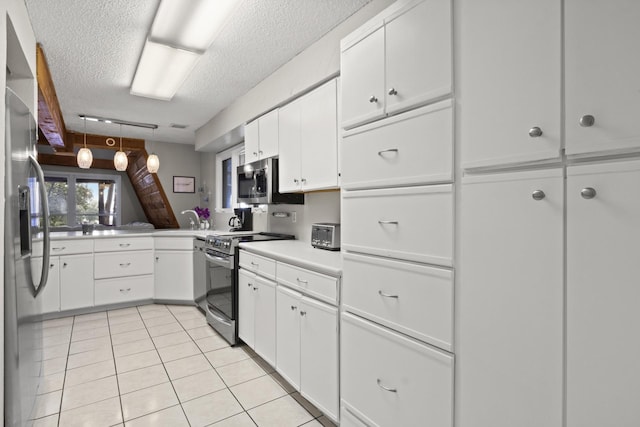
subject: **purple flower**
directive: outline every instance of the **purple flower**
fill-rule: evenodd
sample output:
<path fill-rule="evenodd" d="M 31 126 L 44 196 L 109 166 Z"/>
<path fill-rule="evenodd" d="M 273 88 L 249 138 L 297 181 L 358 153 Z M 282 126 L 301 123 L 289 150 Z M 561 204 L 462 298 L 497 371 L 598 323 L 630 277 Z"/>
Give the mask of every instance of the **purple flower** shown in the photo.
<path fill-rule="evenodd" d="M 206 220 L 207 218 L 208 220 L 210 216 L 210 212 L 208 208 L 200 208 L 199 206 L 195 206 L 194 209 L 198 216 L 199 217 Z"/>

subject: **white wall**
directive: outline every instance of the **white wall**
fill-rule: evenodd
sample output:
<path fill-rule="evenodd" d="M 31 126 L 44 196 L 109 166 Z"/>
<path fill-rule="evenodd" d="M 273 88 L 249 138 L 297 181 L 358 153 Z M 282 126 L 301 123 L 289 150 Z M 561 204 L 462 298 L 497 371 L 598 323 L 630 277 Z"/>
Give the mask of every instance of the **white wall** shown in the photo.
<path fill-rule="evenodd" d="M 145 147 L 148 153 L 154 152 L 158 155 L 160 162 L 160 167 L 158 172 L 158 176 L 168 199 L 181 228 L 189 228 L 189 217 L 193 218 L 193 214 L 181 215 L 180 212 L 187 209 L 192 209 L 196 206 L 200 206 L 201 200 L 198 188 L 202 186 L 201 165 L 201 159 L 202 154 L 194 151 L 193 146 L 189 145 L 168 143 L 153 141 L 145 141 Z M 184 176 L 195 177 L 195 193 L 173 193 L 173 176 Z"/>
<path fill-rule="evenodd" d="M 395 0 L 372 0 L 372 1 L 291 60 L 225 109 L 196 131 L 196 150 L 219 152 L 241 141 L 243 133 L 238 131 L 238 127 L 267 111 L 286 102 L 316 85 L 338 74 L 340 67 L 340 40 L 391 4 Z"/>

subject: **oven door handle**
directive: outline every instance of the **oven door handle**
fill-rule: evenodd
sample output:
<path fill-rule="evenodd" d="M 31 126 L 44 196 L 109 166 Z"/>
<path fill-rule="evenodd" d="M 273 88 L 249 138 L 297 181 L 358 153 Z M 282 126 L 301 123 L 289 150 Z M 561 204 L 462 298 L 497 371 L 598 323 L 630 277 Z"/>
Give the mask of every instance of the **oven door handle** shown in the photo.
<path fill-rule="evenodd" d="M 213 256 L 205 252 L 205 256 L 208 262 L 210 262 L 217 265 L 231 269 L 231 263 L 228 258 Z"/>
<path fill-rule="evenodd" d="M 232 323 L 216 314 L 214 314 L 212 310 L 208 307 L 207 306 L 207 311 L 209 315 L 215 319 L 217 321 L 227 326 L 232 326 Z"/>

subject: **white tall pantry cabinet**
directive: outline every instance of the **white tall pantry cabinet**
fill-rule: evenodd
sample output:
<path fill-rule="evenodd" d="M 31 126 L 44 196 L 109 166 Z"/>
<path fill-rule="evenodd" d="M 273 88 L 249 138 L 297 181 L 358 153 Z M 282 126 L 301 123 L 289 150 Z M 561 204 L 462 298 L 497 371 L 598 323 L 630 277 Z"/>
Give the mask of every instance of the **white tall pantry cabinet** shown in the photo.
<path fill-rule="evenodd" d="M 452 95 L 451 0 L 400 0 L 341 41 L 342 122 L 341 161 L 343 267 L 340 358 L 340 419 L 343 426 L 453 426 L 454 347 L 453 342 L 453 235 L 454 215 Z"/>
<path fill-rule="evenodd" d="M 640 418 L 640 341 L 636 338 L 640 321 L 640 271 L 637 260 L 640 231 L 640 197 L 637 188 L 640 177 L 640 93 L 638 86 L 640 59 L 635 53 L 640 35 L 640 2 L 591 0 L 496 2 L 454 1 L 456 84 L 456 124 L 462 179 L 457 240 L 459 260 L 456 288 L 456 393 L 455 418 L 458 427 L 564 427 L 639 426 Z"/>

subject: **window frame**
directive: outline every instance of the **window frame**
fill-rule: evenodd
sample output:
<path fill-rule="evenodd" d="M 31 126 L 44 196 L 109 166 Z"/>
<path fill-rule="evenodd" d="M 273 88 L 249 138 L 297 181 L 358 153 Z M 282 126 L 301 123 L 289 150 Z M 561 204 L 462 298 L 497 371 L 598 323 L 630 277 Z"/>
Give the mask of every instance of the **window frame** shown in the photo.
<path fill-rule="evenodd" d="M 117 227 L 121 225 L 122 215 L 122 177 L 118 174 L 75 173 L 71 172 L 45 171 L 44 174 L 46 182 L 47 177 L 58 178 L 66 178 L 68 187 L 67 202 L 67 226 L 55 227 L 51 229 L 73 227 L 80 227 L 80 224 L 77 224 L 76 201 L 76 183 L 78 179 L 82 180 L 109 181 L 114 181 L 116 186 L 116 209 L 114 214 L 115 218 L 113 226 L 106 227 Z"/>
<path fill-rule="evenodd" d="M 241 165 L 244 159 L 244 144 L 239 144 L 216 154 L 216 160 L 215 200 L 214 211 L 222 213 L 233 213 L 233 209 L 239 207 L 237 200 L 237 174 L 233 172 Z M 223 208 L 223 179 L 222 175 L 223 173 L 222 166 L 223 162 L 229 158 L 231 159 L 232 175 L 232 206 L 229 208 Z"/>

